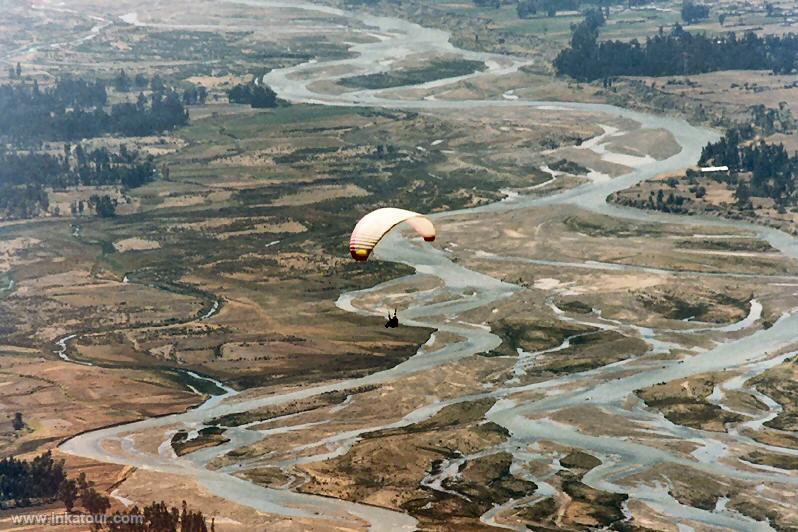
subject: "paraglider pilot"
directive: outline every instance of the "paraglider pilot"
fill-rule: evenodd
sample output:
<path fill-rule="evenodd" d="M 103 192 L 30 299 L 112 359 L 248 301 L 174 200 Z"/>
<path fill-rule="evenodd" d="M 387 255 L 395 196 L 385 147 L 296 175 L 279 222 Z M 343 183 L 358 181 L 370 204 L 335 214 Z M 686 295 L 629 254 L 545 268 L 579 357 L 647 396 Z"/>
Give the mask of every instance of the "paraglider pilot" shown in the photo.
<path fill-rule="evenodd" d="M 379 208 L 365 215 L 357 223 L 350 237 L 350 253 L 352 258 L 360 263 L 368 260 L 373 250 L 386 234 L 399 224 L 405 222 L 409 225 L 428 243 L 436 240 L 436 230 L 432 222 L 426 217 L 416 212 L 395 208 Z M 385 328 L 398 328 L 399 322 L 396 308 L 392 317 L 389 311 Z"/>
<path fill-rule="evenodd" d="M 388 319 L 385 325 L 386 328 L 396 328 L 400 325 L 399 324 L 396 308 L 394 311 L 394 315 L 392 317 L 389 311 L 388 315 Z"/>

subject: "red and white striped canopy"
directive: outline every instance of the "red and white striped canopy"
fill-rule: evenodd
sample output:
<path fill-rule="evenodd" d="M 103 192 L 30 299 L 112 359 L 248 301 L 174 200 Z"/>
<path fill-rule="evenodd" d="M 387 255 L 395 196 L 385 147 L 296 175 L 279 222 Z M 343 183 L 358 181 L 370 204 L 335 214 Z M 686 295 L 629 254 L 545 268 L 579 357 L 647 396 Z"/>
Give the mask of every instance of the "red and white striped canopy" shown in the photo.
<path fill-rule="evenodd" d="M 364 216 L 356 225 L 350 239 L 350 254 L 356 261 L 366 261 L 374 248 L 385 235 L 398 224 L 406 221 L 426 241 L 434 241 L 436 236 L 435 227 L 429 219 L 418 213 L 402 209 L 392 208 L 380 208 Z"/>

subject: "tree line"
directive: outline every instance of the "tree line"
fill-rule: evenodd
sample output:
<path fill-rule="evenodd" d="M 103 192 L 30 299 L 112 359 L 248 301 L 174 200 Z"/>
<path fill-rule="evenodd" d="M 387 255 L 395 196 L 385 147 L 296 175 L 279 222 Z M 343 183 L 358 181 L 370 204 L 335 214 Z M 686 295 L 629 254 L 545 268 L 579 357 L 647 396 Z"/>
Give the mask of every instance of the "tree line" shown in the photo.
<path fill-rule="evenodd" d="M 121 92 L 139 91 L 140 92 L 148 89 L 155 93 L 167 91 L 167 86 L 158 73 L 154 74 L 151 78 L 141 72 L 131 78 L 124 69 L 120 69 L 119 73 L 111 80 L 112 85 L 116 91 Z M 207 99 L 208 93 L 207 89 L 203 86 L 190 84 L 189 87 L 184 89 L 180 92 L 182 101 L 184 105 L 204 105 Z"/>
<path fill-rule="evenodd" d="M 31 84 L 12 84 L 0 85 L 0 136 L 19 143 L 46 140 L 61 140 L 68 141 L 99 136 L 107 133 L 129 136 L 138 136 L 154 134 L 187 124 L 189 118 L 180 96 L 173 90 L 155 92 L 148 98 L 140 93 L 136 103 L 129 102 L 116 104 L 107 109 L 107 89 L 103 82 L 67 78 L 58 80 L 52 87 L 41 89 L 36 81 Z"/>
<path fill-rule="evenodd" d="M 732 31 L 720 37 L 691 33 L 677 25 L 668 33 L 661 29 L 657 35 L 648 38 L 642 43 L 635 39 L 628 41 L 598 41 L 599 29 L 604 23 L 604 18 L 600 10 L 589 11 L 584 20 L 573 29 L 569 47 L 561 51 L 553 63 L 557 71 L 581 81 L 589 81 L 617 76 L 659 76 L 695 74 L 723 70 L 771 70 L 775 73 L 789 73 L 795 71 L 798 54 L 798 35 L 794 34 L 758 36 L 753 32 L 745 32 L 741 37 Z"/>
<path fill-rule="evenodd" d="M 34 218 L 49 210 L 50 206 L 48 193 L 43 186 L 29 184 L 19 187 L 0 187 L 0 218 L 9 220 Z M 106 193 L 102 195 L 94 194 L 85 203 L 82 199 L 71 203 L 70 210 L 71 216 L 83 215 L 87 207 L 100 217 L 108 218 L 116 215 L 117 200 Z M 57 211 L 55 215 L 61 215 Z"/>
<path fill-rule="evenodd" d="M 187 503 L 183 501 L 181 510 L 175 507 L 170 508 L 162 501 L 158 503 L 153 503 L 140 510 L 137 506 L 123 512 L 117 512 L 113 515 L 143 516 L 143 522 L 132 521 L 128 524 L 114 524 L 112 518 L 109 530 L 113 532 L 149 532 L 153 531 L 164 532 L 208 532 L 209 528 L 206 520 L 201 511 L 193 511 L 187 507 Z M 212 518 L 210 528 L 211 532 L 216 529 Z"/>
<path fill-rule="evenodd" d="M 536 17 L 539 13 L 543 13 L 549 17 L 554 17 L 558 12 L 565 11 L 574 11 L 579 10 L 586 6 L 600 7 L 609 16 L 610 10 L 610 6 L 617 5 L 624 5 L 628 7 L 635 7 L 651 3 L 652 0 L 516 0 L 516 10 L 520 19 Z M 506 0 L 473 0 L 474 4 L 478 7 L 499 9 L 502 4 L 513 3 Z"/>
<path fill-rule="evenodd" d="M 111 81 L 113 87 L 120 92 L 128 92 L 132 90 L 142 91 L 148 88 L 154 92 L 164 92 L 167 88 L 159 74 L 154 74 L 151 78 L 142 73 L 137 73 L 132 79 L 124 69 L 120 69 L 116 76 Z"/>
<path fill-rule="evenodd" d="M 37 184 L 60 189 L 83 185 L 88 186 L 121 185 L 127 188 L 136 188 L 153 180 L 157 174 L 154 159 L 151 155 L 143 156 L 136 150 L 130 150 L 124 144 L 115 152 L 103 147 L 88 149 L 80 144 L 73 146 L 66 142 L 62 154 L 9 150 L 0 144 L 0 186 L 14 185 Z"/>
<path fill-rule="evenodd" d="M 31 184 L 19 187 L 0 187 L 0 218 L 7 219 L 26 219 L 35 217 L 49 209 L 49 197 L 47 191 L 40 185 L 29 185 Z"/>
<path fill-rule="evenodd" d="M 11 219 L 21 219 L 34 217 L 50 209 L 47 188 L 63 189 L 76 186 L 96 186 L 119 185 L 125 188 L 136 188 L 152 181 L 158 175 L 153 156 L 142 157 L 137 150 L 129 150 L 124 144 L 115 153 L 104 147 L 90 150 L 79 144 L 74 146 L 65 143 L 63 153 L 59 155 L 46 153 L 13 151 L 0 145 L 0 217 Z M 93 195 L 87 205 L 99 215 L 105 217 L 114 216 L 116 207 L 115 201 L 109 196 Z M 81 213 L 85 207 L 82 202 L 73 206 L 73 215 Z"/>

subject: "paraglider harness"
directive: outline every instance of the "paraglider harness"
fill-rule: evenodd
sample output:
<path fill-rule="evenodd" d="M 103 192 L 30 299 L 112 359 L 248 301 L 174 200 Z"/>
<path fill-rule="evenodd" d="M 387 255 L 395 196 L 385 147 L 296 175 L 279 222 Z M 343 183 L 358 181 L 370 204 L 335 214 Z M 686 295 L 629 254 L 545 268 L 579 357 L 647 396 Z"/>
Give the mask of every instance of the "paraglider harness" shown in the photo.
<path fill-rule="evenodd" d="M 396 328 L 399 326 L 399 322 L 396 309 L 394 310 L 394 314 L 392 317 L 389 311 L 388 316 L 388 320 L 385 325 L 386 328 Z"/>

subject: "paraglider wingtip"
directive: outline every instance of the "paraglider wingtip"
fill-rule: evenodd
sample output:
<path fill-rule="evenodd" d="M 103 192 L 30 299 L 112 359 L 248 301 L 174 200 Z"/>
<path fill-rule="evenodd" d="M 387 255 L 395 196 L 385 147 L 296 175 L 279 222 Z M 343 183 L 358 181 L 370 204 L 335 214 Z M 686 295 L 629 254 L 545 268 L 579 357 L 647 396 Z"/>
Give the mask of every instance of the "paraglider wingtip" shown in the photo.
<path fill-rule="evenodd" d="M 357 261 L 361 261 L 362 262 L 367 260 L 370 254 L 369 250 L 362 249 L 358 249 L 350 248 L 350 254 L 353 259 Z"/>

